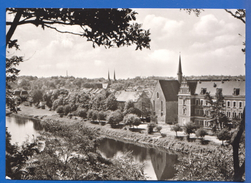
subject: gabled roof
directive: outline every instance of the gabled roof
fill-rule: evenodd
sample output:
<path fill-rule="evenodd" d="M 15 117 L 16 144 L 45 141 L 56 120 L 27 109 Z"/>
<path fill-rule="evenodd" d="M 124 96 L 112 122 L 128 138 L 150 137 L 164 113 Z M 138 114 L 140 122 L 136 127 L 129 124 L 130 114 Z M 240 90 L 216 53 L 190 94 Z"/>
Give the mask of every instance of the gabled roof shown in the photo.
<path fill-rule="evenodd" d="M 118 102 L 126 102 L 130 100 L 134 101 L 132 102 L 137 102 L 140 97 L 141 96 L 143 92 L 133 91 L 120 91 L 122 92 L 115 95 Z"/>
<path fill-rule="evenodd" d="M 166 101 L 176 101 L 178 100 L 178 96 L 177 96 L 179 91 L 180 85 L 178 81 L 176 80 L 159 80 L 160 85 L 165 97 Z"/>
<path fill-rule="evenodd" d="M 191 95 L 194 95 L 197 87 L 197 81 L 187 81 L 187 83 L 189 87 L 189 89 L 191 93 Z"/>
<path fill-rule="evenodd" d="M 245 96 L 245 81 L 240 81 L 236 80 L 238 81 L 204 81 L 198 82 L 197 87 L 195 92 L 196 94 L 200 94 L 202 88 L 206 88 L 208 93 L 209 91 L 211 95 L 215 95 L 217 87 L 222 89 L 222 93 L 224 96 L 227 95 L 233 95 L 234 91 L 234 88 L 239 88 L 240 90 L 239 96 L 240 95 Z"/>

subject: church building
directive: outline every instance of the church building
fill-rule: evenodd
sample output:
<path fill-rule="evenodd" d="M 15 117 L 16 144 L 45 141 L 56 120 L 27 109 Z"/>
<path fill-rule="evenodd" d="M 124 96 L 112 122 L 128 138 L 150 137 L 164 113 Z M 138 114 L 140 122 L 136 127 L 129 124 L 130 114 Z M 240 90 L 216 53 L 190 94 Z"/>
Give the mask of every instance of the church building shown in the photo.
<path fill-rule="evenodd" d="M 183 76 L 181 64 L 181 58 L 179 55 L 179 63 L 177 76 L 178 80 L 158 80 L 151 98 L 152 106 L 152 110 L 153 114 L 157 116 L 158 123 L 166 123 L 171 124 L 178 123 L 182 126 L 189 122 L 193 122 L 201 126 L 206 127 L 210 125 L 210 119 L 208 116 L 210 104 L 206 103 L 205 96 L 206 92 L 209 92 L 214 99 L 216 92 L 220 90 L 224 96 L 225 106 L 222 112 L 230 119 L 241 119 L 242 117 L 243 110 L 245 106 L 245 79 L 206 79 L 188 80 Z"/>

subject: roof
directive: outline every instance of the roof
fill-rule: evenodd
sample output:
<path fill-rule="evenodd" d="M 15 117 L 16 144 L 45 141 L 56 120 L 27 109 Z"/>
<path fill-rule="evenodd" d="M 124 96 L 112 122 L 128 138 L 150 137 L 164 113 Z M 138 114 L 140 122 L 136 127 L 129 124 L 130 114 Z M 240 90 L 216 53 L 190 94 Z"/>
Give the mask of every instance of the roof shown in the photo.
<path fill-rule="evenodd" d="M 117 95 L 116 96 L 118 102 L 125 102 L 131 100 L 134 102 L 137 102 L 140 97 L 142 93 L 143 92 L 131 91 L 120 91 L 122 92 Z"/>
<path fill-rule="evenodd" d="M 178 96 L 177 96 L 179 91 L 180 85 L 178 81 L 176 80 L 159 80 L 160 85 L 165 97 L 166 101 L 176 101 L 178 100 Z"/>
<path fill-rule="evenodd" d="M 187 81 L 187 83 L 189 87 L 189 89 L 192 95 L 194 95 L 197 87 L 197 81 Z"/>
<path fill-rule="evenodd" d="M 207 90 L 207 92 L 209 92 L 214 95 L 216 93 L 216 89 L 219 88 L 223 89 L 222 90 L 222 94 L 225 95 L 233 95 L 234 91 L 234 88 L 239 88 L 240 90 L 239 96 L 240 95 L 245 96 L 245 81 L 241 81 L 238 80 L 234 81 L 202 81 L 197 83 L 197 87 L 195 92 L 196 94 L 200 94 L 202 88 L 206 88 Z"/>

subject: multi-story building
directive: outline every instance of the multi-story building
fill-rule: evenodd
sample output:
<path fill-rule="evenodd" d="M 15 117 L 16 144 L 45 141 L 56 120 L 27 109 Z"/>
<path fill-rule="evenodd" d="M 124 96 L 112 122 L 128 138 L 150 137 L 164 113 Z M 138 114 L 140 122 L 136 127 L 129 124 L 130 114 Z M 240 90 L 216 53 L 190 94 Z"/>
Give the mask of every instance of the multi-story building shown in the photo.
<path fill-rule="evenodd" d="M 192 80 L 188 80 L 182 76 L 181 59 L 179 56 L 179 63 L 177 77 L 178 75 L 178 80 L 158 80 L 157 84 L 154 90 L 151 98 L 152 106 L 153 106 L 152 111 L 156 115 L 159 122 L 172 123 L 179 123 L 181 126 L 190 121 L 202 126 L 209 126 L 211 118 L 209 118 L 209 112 L 210 104 L 206 102 L 205 96 L 207 92 L 214 98 L 216 93 L 220 91 L 224 98 L 225 105 L 221 110 L 230 120 L 238 118 L 241 119 L 242 117 L 243 110 L 245 106 L 245 79 L 214 79 Z"/>

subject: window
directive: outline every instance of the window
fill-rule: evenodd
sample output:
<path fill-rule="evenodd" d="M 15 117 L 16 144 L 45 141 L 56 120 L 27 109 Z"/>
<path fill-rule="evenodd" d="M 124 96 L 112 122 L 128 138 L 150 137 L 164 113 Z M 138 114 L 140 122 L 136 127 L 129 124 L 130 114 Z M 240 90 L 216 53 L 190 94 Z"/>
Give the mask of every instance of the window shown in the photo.
<path fill-rule="evenodd" d="M 153 100 L 153 110 L 155 113 L 155 100 Z"/>
<path fill-rule="evenodd" d="M 229 100 L 227 103 L 227 107 L 230 107 L 231 106 L 231 102 Z"/>
<path fill-rule="evenodd" d="M 159 98 L 159 93 L 157 91 L 157 98 Z"/>
<path fill-rule="evenodd" d="M 233 96 L 234 95 L 239 95 L 240 93 L 240 88 L 234 88 Z"/>
<path fill-rule="evenodd" d="M 201 88 L 201 93 L 202 95 L 206 94 L 207 89 L 205 88 Z"/>
<path fill-rule="evenodd" d="M 234 100 L 233 105 L 233 107 L 236 107 L 236 102 Z"/>
<path fill-rule="evenodd" d="M 186 115 L 186 108 L 183 108 L 183 115 Z"/>
<path fill-rule="evenodd" d="M 161 111 L 163 111 L 163 101 L 161 101 Z"/>
<path fill-rule="evenodd" d="M 239 108 L 242 108 L 242 102 L 239 102 Z"/>
<path fill-rule="evenodd" d="M 201 106 L 203 106 L 203 100 L 201 100 L 200 103 Z"/>
<path fill-rule="evenodd" d="M 196 99 L 196 105 L 199 105 L 199 101 L 200 100 Z"/>

